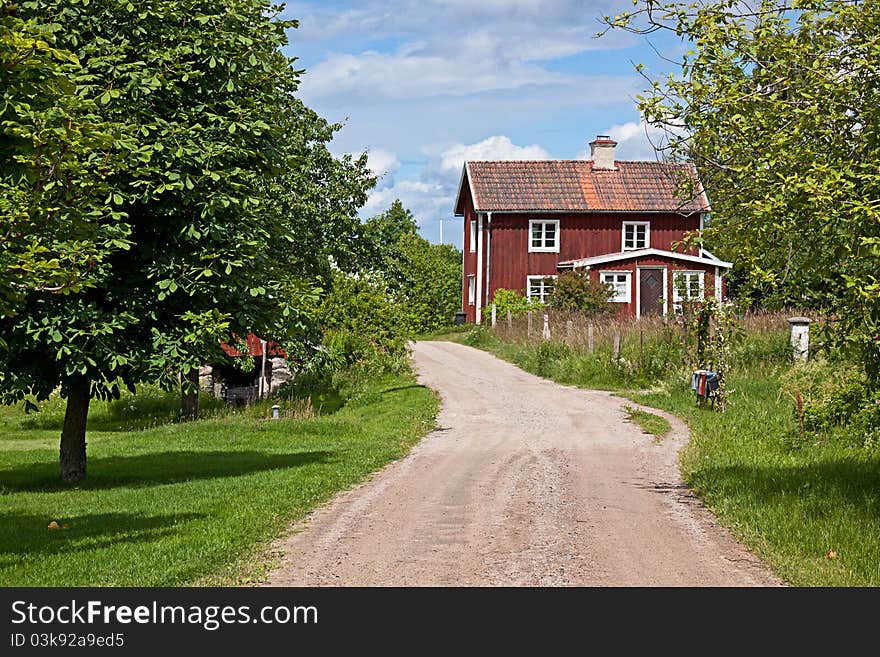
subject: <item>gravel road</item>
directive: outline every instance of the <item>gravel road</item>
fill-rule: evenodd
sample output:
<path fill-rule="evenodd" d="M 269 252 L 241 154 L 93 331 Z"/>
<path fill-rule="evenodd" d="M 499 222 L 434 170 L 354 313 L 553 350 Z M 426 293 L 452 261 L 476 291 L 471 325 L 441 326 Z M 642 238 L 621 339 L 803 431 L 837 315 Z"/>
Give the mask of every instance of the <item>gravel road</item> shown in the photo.
<path fill-rule="evenodd" d="M 748 552 L 712 521 L 712 516 L 684 486 L 677 468 L 677 453 L 687 439 L 687 429 L 676 418 L 655 410 L 671 422 L 674 431 L 659 444 L 627 420 L 621 406 L 631 403 L 604 392 L 575 389 L 535 377 L 480 350 L 448 342 L 418 342 L 412 353 L 420 382 L 438 392 L 443 400 L 437 428 L 420 442 L 407 457 L 384 468 L 363 485 L 343 493 L 296 526 L 274 546 L 281 554 L 281 565 L 270 574 L 266 584 L 281 586 L 501 586 L 768 586 L 780 583 Z"/>

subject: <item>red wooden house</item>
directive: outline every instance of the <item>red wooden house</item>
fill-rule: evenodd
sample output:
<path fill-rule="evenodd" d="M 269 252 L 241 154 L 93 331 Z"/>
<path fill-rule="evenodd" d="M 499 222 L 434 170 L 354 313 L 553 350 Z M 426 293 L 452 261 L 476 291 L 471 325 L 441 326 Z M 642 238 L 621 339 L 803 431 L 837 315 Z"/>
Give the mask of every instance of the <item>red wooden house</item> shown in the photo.
<path fill-rule="evenodd" d="M 506 161 L 469 161 L 464 164 L 454 214 L 464 219 L 462 308 L 469 322 L 481 321 L 481 309 L 490 305 L 497 289 L 511 289 L 543 301 L 552 290 L 554 277 L 566 269 L 587 270 L 593 279 L 609 284 L 614 290 L 613 301 L 620 304 L 622 314 L 634 317 L 673 312 L 680 300 L 723 295 L 723 276 L 732 264 L 719 260 L 705 249 L 673 249 L 686 234 L 701 230 L 710 207 L 692 164 L 615 160 L 616 142 L 602 134 L 590 143 L 592 160 Z"/>

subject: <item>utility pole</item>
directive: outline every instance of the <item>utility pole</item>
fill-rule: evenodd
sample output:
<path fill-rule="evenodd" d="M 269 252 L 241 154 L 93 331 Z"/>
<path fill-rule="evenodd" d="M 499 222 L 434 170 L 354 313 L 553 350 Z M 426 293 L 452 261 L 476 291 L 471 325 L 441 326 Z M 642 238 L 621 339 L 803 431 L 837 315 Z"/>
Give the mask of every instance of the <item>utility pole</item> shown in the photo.
<path fill-rule="evenodd" d="M 442 217 L 439 221 L 440 225 L 440 243 L 442 246 L 443 242 L 443 220 Z"/>

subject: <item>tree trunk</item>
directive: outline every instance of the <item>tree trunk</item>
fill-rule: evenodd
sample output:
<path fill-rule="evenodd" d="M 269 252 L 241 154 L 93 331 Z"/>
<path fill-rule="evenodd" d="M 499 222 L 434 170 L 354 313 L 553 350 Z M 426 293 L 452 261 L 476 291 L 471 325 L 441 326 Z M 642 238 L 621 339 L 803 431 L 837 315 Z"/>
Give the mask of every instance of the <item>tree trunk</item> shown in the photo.
<path fill-rule="evenodd" d="M 199 408 L 198 392 L 199 390 L 199 371 L 196 367 L 183 374 L 182 380 L 181 394 L 182 404 L 182 415 L 185 420 L 193 420 L 198 418 Z"/>
<path fill-rule="evenodd" d="M 60 452 L 60 475 L 62 480 L 66 482 L 77 482 L 86 478 L 86 429 L 90 398 L 90 381 L 83 377 L 78 377 L 70 381 L 68 392 L 65 416 L 61 435 Z"/>

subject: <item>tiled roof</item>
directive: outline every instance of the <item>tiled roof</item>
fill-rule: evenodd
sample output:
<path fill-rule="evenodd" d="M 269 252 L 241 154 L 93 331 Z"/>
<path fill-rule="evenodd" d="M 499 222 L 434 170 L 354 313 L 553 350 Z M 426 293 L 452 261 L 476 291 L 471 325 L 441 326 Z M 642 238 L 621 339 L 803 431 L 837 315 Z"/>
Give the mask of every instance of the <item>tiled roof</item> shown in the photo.
<path fill-rule="evenodd" d="M 576 160 L 551 160 L 547 161 L 472 161 L 467 163 L 467 172 L 477 211 L 645 211 L 696 212 L 709 210 L 708 201 L 699 186 L 684 198 L 675 192 L 693 185 L 683 184 L 697 180 L 695 168 L 690 164 L 620 161 L 615 162 L 616 170 L 594 170 L 592 161 Z"/>

